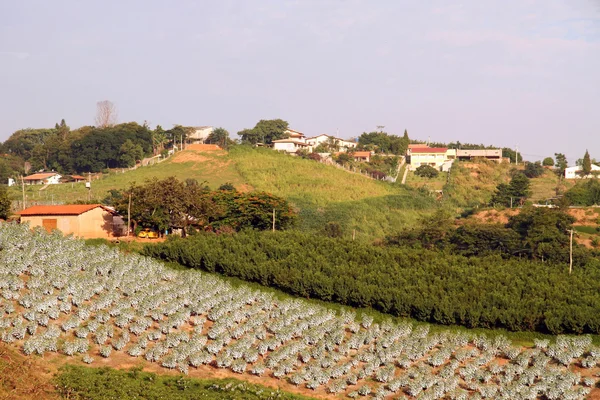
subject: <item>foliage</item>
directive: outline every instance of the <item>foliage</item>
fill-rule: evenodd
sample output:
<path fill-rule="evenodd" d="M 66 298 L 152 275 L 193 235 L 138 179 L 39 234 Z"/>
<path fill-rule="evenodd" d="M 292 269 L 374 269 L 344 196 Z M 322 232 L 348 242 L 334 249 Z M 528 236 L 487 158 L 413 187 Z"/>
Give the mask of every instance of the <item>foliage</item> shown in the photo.
<path fill-rule="evenodd" d="M 161 180 L 155 179 L 149 180 L 143 185 L 131 184 L 130 188 L 112 196 L 110 200 L 121 215 L 127 215 L 130 196 L 132 201 L 130 210 L 134 231 L 137 226 L 151 227 L 161 232 L 167 229 L 171 230 L 175 228 L 182 229 L 182 235 L 186 236 L 189 227 L 195 226 L 207 230 L 220 229 L 226 226 L 234 230 L 249 229 L 271 229 L 273 212 L 275 210 L 276 229 L 284 229 L 292 225 L 296 215 L 286 201 L 270 194 L 261 192 L 243 193 L 236 191 L 232 185 L 223 185 L 225 189 L 213 192 L 193 179 L 182 182 L 173 177 Z"/>
<path fill-rule="evenodd" d="M 235 191 L 236 189 L 234 185 L 230 182 L 227 182 L 219 186 L 218 190 L 221 191 L 221 190 L 230 191 Z"/>
<path fill-rule="evenodd" d="M 407 131 L 405 130 L 404 135 L 401 137 L 383 132 L 377 132 L 363 133 L 359 138 L 358 144 L 361 149 L 365 149 L 374 150 L 378 153 L 389 153 L 399 155 L 404 155 L 408 147 L 410 140 L 409 140 Z"/>
<path fill-rule="evenodd" d="M 204 229 L 217 230 L 228 227 L 236 231 L 244 229 L 252 229 L 265 230 L 272 229 L 273 217 L 275 221 L 275 229 L 286 229 L 290 227 L 294 224 L 296 218 L 296 214 L 285 199 L 263 192 L 257 192 L 243 193 L 233 190 L 220 190 L 215 192 L 207 193 L 206 196 L 217 208 L 218 212 L 208 216 Z"/>
<path fill-rule="evenodd" d="M 531 178 L 535 178 L 539 177 L 543 175 L 545 171 L 543 167 L 539 161 L 535 162 L 526 162 L 525 164 L 525 168 L 523 173 L 526 177 Z"/>
<path fill-rule="evenodd" d="M 568 199 L 571 204 L 579 206 L 591 206 L 600 204 L 600 182 L 596 179 L 589 179 L 584 182 L 579 182 L 565 193 L 565 198 Z"/>
<path fill-rule="evenodd" d="M 505 158 L 509 158 L 510 163 L 514 165 L 516 158 L 518 163 L 522 163 L 523 159 L 521 154 L 516 152 L 515 150 L 508 148 L 504 147 L 506 148 L 502 148 L 502 157 Z"/>
<path fill-rule="evenodd" d="M 547 157 L 543 159 L 542 164 L 544 166 L 548 166 L 550 167 L 554 166 L 554 159 L 551 157 Z"/>
<path fill-rule="evenodd" d="M 80 241 L 17 224 L 1 224 L 0 229 L 0 252 L 3 317 L 0 321 L 0 340 L 19 348 L 25 355 L 59 353 L 93 364 L 99 356 L 113 362 L 134 362 L 138 356 L 161 367 L 187 374 L 198 368 L 209 372 L 221 367 L 227 373 L 262 375 L 330 393 L 373 393 L 379 397 L 396 393 L 417 398 L 421 392 L 441 398 L 452 397 L 462 384 L 479 397 L 492 398 L 498 393 L 513 391 L 546 398 L 584 398 L 597 381 L 591 377 L 582 382 L 579 368 L 594 369 L 600 354 L 589 336 L 571 338 L 559 336 L 554 343 L 536 340 L 536 349 L 521 350 L 503 336 L 491 338 L 469 332 L 445 330 L 430 333 L 430 326 L 385 320 L 375 323 L 371 314 L 357 316 L 355 310 L 343 309 L 339 312 L 301 299 L 281 299 L 266 291 L 254 290 L 244 285 L 234 287 L 219 277 L 194 271 L 173 271 L 150 259 L 134 255 L 127 255 L 103 246 L 87 246 Z M 453 271 L 436 264 L 440 283 L 431 279 L 433 269 L 420 277 L 421 283 L 406 281 L 407 296 L 431 283 L 437 287 L 434 298 L 427 290 L 412 303 L 424 302 L 436 319 L 444 318 L 456 303 L 444 301 L 447 286 L 452 296 L 459 288 L 444 284 L 447 276 L 471 283 L 476 290 L 461 290 L 458 301 L 463 300 L 466 314 L 473 318 L 502 318 L 505 300 L 523 307 L 521 316 L 536 318 L 541 308 L 554 311 L 566 302 L 555 295 L 557 289 L 578 289 L 570 284 L 591 278 L 590 295 L 582 301 L 578 291 L 569 291 L 568 327 L 586 329 L 578 323 L 597 314 L 592 307 L 597 294 L 595 274 L 576 274 L 559 283 L 551 272 L 528 269 L 526 274 L 511 274 L 479 264 L 474 267 L 459 260 L 462 270 Z M 379 268 L 364 276 L 364 259 L 349 267 L 359 275 L 336 274 L 328 262 L 321 271 L 315 262 L 310 270 L 280 269 L 278 275 L 285 281 L 300 273 L 322 279 L 320 290 L 330 290 L 330 279 L 344 278 L 352 295 L 353 281 L 372 287 L 381 300 L 393 299 L 402 305 L 403 297 L 389 297 L 388 286 L 378 285 Z M 95 397 L 108 385 L 109 398 L 121 398 L 128 393 L 117 393 L 125 386 L 135 395 L 142 389 L 146 399 L 156 391 L 143 379 L 104 380 L 106 374 L 124 374 L 100 369 L 88 372 L 74 371 L 65 381 Z M 203 383 L 172 375 L 168 378 L 152 377 L 152 382 L 166 379 L 178 390 L 173 396 L 186 395 L 188 389 Z M 276 241 L 268 240 L 266 248 L 276 260 L 285 257 L 291 242 L 284 239 L 282 253 Z M 214 383 L 212 389 L 222 388 L 221 399 L 235 394 L 239 386 Z M 497 291 L 487 298 L 489 285 L 479 286 L 483 266 Z M 470 312 L 482 292 L 492 306 Z M 330 238 L 328 246 L 337 259 L 349 247 L 330 247 L 340 242 Z M 390 271 L 392 284 L 416 266 Z M 297 249 L 314 242 L 314 236 L 306 235 L 292 245 Z M 535 276 L 537 287 L 519 286 L 524 275 Z M 531 292 L 539 295 L 541 290 L 551 299 L 531 304 Z M 559 313 L 544 320 L 554 325 L 567 315 Z M 517 286 L 504 297 L 498 296 L 498 288 L 510 288 L 509 283 Z M 243 257 L 239 250 L 249 249 L 238 242 L 235 257 Z M 407 265 L 421 257 L 406 261 L 406 254 L 396 254 Z M 129 373 L 140 379 L 143 375 L 139 367 Z M 260 254 L 249 252 L 245 262 L 253 261 L 252 257 Z M 282 398 L 286 394 L 275 392 L 271 398 Z M 213 236 L 217 238 L 234 238 L 238 235 Z"/>
<path fill-rule="evenodd" d="M 143 149 L 140 144 L 135 144 L 128 138 L 121 146 L 119 151 L 120 153 L 119 161 L 120 161 L 122 166 L 129 167 L 135 166 L 137 161 L 141 161 L 144 154 Z"/>
<path fill-rule="evenodd" d="M 11 213 L 11 201 L 8 195 L 8 193 L 5 185 L 0 185 L 0 219 L 2 219 L 6 220 Z"/>
<path fill-rule="evenodd" d="M 555 153 L 555 170 L 556 174 L 560 177 L 564 177 L 565 171 L 568 166 L 568 164 L 567 159 L 565 155 L 561 153 Z"/>
<path fill-rule="evenodd" d="M 93 368 L 71 365 L 67 365 L 60 369 L 59 373 L 55 380 L 59 393 L 67 398 L 77 400 L 103 400 L 108 399 L 131 400 L 143 399 L 150 400 L 166 399 L 179 400 L 212 399 L 216 400 L 225 399 L 281 399 L 295 400 L 310 399 L 307 397 L 288 393 L 234 379 L 213 379 L 207 380 L 195 379 L 182 376 L 165 376 L 133 369 L 126 371 L 108 368 Z"/>
<path fill-rule="evenodd" d="M 584 155 L 581 167 L 582 167 L 581 174 L 583 176 L 587 176 L 591 174 L 592 170 L 592 165 L 589 153 L 586 149 L 585 155 Z"/>
<path fill-rule="evenodd" d="M 414 171 L 415 175 L 426 178 L 434 178 L 438 176 L 439 175 L 439 171 L 435 168 L 429 165 L 421 165 Z"/>
<path fill-rule="evenodd" d="M 492 254 L 498 254 L 507 259 L 513 257 L 534 259 L 557 264 L 568 263 L 569 245 L 568 229 L 572 229 L 573 217 L 559 209 L 524 207 L 519 214 L 510 217 L 507 225 L 469 222 L 457 227 L 450 223 L 449 216 L 441 212 L 423 220 L 419 227 L 408 230 L 387 238 L 387 243 L 393 245 L 399 245 L 447 251 L 453 254 L 468 256 L 484 256 Z M 574 249 L 575 261 L 577 265 L 584 265 L 590 256 L 583 247 L 575 244 Z"/>
<path fill-rule="evenodd" d="M 590 259 L 587 265 L 576 268 L 573 275 L 568 275 L 566 267 L 560 268 L 551 264 L 513 259 L 504 260 L 498 256 L 467 257 L 439 251 L 394 247 L 377 247 L 348 240 L 334 239 L 290 231 L 286 232 L 245 232 L 235 235 L 202 234 L 186 239 L 173 238 L 164 243 L 145 246 L 145 254 L 194 268 L 220 273 L 277 288 L 297 296 L 314 298 L 357 307 L 371 307 L 388 314 L 443 324 L 454 324 L 472 327 L 501 327 L 511 330 L 536 330 L 553 333 L 568 332 L 600 332 L 600 318 L 596 311 L 600 305 L 600 271 L 597 260 Z"/>
<path fill-rule="evenodd" d="M 327 222 L 329 223 L 325 224 L 324 229 L 325 236 L 332 238 L 339 238 L 343 237 L 343 232 L 342 228 L 339 223 L 333 222 Z"/>
<path fill-rule="evenodd" d="M 384 236 L 392 227 L 397 228 L 411 224 L 424 214 L 430 213 L 435 206 L 435 200 L 426 193 L 404 186 L 377 181 L 320 163 L 281 154 L 268 149 L 238 146 L 228 152 L 246 183 L 257 190 L 265 191 L 284 198 L 298 210 L 298 228 L 305 231 L 321 231 L 326 223 L 332 221 L 338 222 L 347 234 L 356 228 L 356 240 L 369 240 Z"/>
<path fill-rule="evenodd" d="M 522 205 L 526 199 L 531 195 L 529 178 L 519 171 L 512 178 L 509 184 L 502 183 L 497 186 L 496 191 L 491 200 L 491 205 L 511 206 L 518 201 Z"/>
<path fill-rule="evenodd" d="M 229 133 L 225 128 L 219 127 L 214 129 L 212 133 L 210 134 L 206 140 L 207 143 L 212 144 L 216 144 L 223 148 L 227 148 L 230 141 L 229 137 Z"/>
<path fill-rule="evenodd" d="M 273 140 L 283 139 L 285 136 L 285 132 L 289 126 L 288 122 L 281 119 L 275 119 L 273 120 L 261 120 L 251 129 L 245 129 L 237 133 L 239 134 L 243 143 L 257 144 L 258 143 L 271 144 Z"/>

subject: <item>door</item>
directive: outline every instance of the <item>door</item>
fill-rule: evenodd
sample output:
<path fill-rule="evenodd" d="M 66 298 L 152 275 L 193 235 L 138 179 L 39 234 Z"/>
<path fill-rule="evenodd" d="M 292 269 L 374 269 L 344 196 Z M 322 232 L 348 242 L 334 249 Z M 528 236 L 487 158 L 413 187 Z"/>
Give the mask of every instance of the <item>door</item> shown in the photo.
<path fill-rule="evenodd" d="M 52 230 L 57 229 L 57 219 L 43 219 L 42 221 L 42 225 L 47 232 L 52 232 Z"/>

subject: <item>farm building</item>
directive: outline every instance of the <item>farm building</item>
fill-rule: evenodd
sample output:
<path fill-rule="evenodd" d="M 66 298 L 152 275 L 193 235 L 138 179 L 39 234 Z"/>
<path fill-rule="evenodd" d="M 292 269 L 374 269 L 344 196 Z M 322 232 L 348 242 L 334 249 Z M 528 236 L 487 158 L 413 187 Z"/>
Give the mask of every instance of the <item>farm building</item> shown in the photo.
<path fill-rule="evenodd" d="M 48 173 L 38 173 L 27 176 L 23 178 L 24 183 L 32 185 L 39 184 L 59 184 L 62 177 L 61 175 L 55 172 L 50 172 Z"/>
<path fill-rule="evenodd" d="M 456 152 L 457 159 L 466 161 L 475 159 L 482 158 L 499 163 L 503 163 L 502 153 L 502 149 L 465 149 L 467 150 L 458 149 Z"/>
<path fill-rule="evenodd" d="M 88 238 L 110 238 L 127 234 L 121 217 L 119 217 L 115 211 L 100 204 L 85 204 L 83 205 L 42 205 L 30 207 L 20 212 L 21 223 L 29 223 L 31 228 L 39 226 L 44 228 L 49 232 L 55 229 L 59 230 L 65 234 L 72 234 L 77 237 Z"/>
<path fill-rule="evenodd" d="M 426 147 L 409 147 L 407 154 L 407 158 L 410 165 L 413 170 L 422 165 L 429 165 L 437 169 L 447 170 L 451 164 L 456 158 L 456 149 L 440 148 L 433 148 L 425 146 Z"/>

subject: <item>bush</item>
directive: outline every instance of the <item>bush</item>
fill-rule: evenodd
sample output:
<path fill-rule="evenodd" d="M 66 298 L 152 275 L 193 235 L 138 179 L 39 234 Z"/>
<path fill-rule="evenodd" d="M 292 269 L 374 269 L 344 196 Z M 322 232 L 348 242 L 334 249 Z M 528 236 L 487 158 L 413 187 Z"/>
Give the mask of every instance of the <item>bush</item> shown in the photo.
<path fill-rule="evenodd" d="M 378 247 L 349 240 L 328 238 L 293 231 L 275 232 L 251 231 L 228 236 L 203 233 L 187 239 L 172 238 L 163 243 L 145 245 L 143 254 L 179 263 L 185 266 L 219 273 L 276 288 L 297 296 L 335 302 L 355 307 L 370 307 L 389 314 L 442 324 L 455 324 L 469 327 L 504 328 L 511 330 L 535 330 L 552 333 L 600 333 L 600 262 L 592 257 L 588 264 L 575 268 L 572 275 L 568 275 L 566 268 L 546 263 L 514 259 L 504 260 L 499 256 L 466 257 L 434 250 L 393 247 Z"/>
<path fill-rule="evenodd" d="M 343 235 L 343 231 L 339 223 L 335 222 L 328 222 L 324 227 L 324 231 L 326 236 L 332 238 L 341 238 Z"/>
<path fill-rule="evenodd" d="M 536 178 L 542 176 L 544 173 L 544 169 L 540 162 L 536 162 L 532 163 L 530 162 L 526 162 L 525 166 L 524 175 L 528 177 L 529 178 Z"/>
<path fill-rule="evenodd" d="M 554 159 L 551 157 L 545 157 L 542 163 L 543 166 L 550 166 L 548 167 L 554 166 Z"/>
<path fill-rule="evenodd" d="M 439 171 L 433 167 L 428 165 L 420 165 L 415 171 L 415 175 L 426 178 L 434 178 L 438 176 L 439 175 Z"/>

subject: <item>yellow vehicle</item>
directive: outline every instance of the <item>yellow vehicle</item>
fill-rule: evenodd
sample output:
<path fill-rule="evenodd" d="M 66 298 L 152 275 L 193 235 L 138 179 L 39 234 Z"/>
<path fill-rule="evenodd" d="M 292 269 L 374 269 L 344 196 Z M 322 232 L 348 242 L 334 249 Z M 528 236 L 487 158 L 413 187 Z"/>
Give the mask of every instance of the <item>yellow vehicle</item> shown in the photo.
<path fill-rule="evenodd" d="M 150 229 L 150 228 L 146 228 L 144 229 L 137 234 L 138 238 L 143 238 L 154 239 L 159 237 L 158 233 L 157 232 Z"/>

